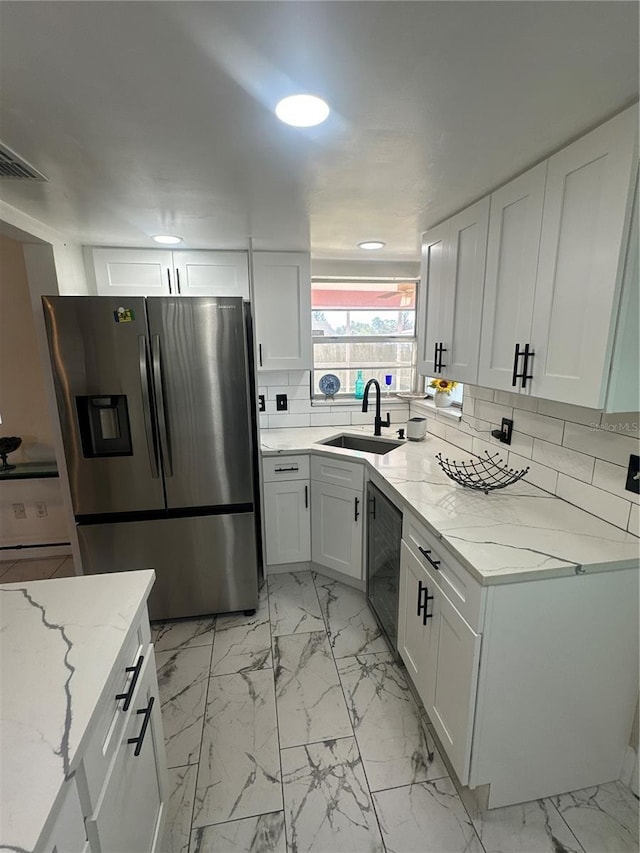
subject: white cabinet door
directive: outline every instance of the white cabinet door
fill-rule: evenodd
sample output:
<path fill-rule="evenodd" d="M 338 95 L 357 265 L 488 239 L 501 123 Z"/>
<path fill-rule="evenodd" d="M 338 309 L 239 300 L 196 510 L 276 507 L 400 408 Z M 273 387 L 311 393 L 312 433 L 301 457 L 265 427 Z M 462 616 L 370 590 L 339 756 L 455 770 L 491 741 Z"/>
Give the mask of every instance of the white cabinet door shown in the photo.
<path fill-rule="evenodd" d="M 589 407 L 601 407 L 604 403 L 617 309 L 633 184 L 637 167 L 637 108 L 631 108 L 549 158 L 531 341 L 535 353 L 531 391 L 534 396 Z"/>
<path fill-rule="evenodd" d="M 465 786 L 468 781 L 478 675 L 481 636 L 471 629 L 435 583 L 427 571 L 429 595 L 433 594 L 431 615 L 427 621 L 426 663 L 424 676 L 425 694 L 425 708 L 460 781 Z"/>
<path fill-rule="evenodd" d="M 401 546 L 398 628 L 398 649 L 413 682 L 425 706 L 427 701 L 426 680 L 428 657 L 428 643 L 433 635 L 429 632 L 428 621 L 424 616 L 425 595 L 434 593 L 425 593 L 424 589 L 431 583 L 424 567 L 403 540 Z M 428 608 L 427 612 L 431 612 L 433 602 L 427 601 Z"/>
<path fill-rule="evenodd" d="M 311 544 L 309 494 L 309 482 L 300 480 L 264 483 L 265 536 L 268 566 L 296 562 L 305 562 L 311 560 Z"/>
<path fill-rule="evenodd" d="M 448 299 L 451 304 L 448 312 L 451 317 L 447 343 L 443 346 L 449 351 L 442 354 L 439 374 L 449 379 L 473 384 L 477 383 L 478 360 L 489 210 L 489 198 L 487 197 L 453 217 L 450 222 L 450 238 L 451 248 L 449 259 L 451 266 L 451 282 Z"/>
<path fill-rule="evenodd" d="M 312 481 L 312 561 L 358 579 L 362 579 L 362 522 L 363 492 L 316 481 Z"/>
<path fill-rule="evenodd" d="M 131 705 L 130 716 L 120 745 L 112 764 L 94 815 L 85 821 L 92 853 L 114 853 L 118 851 L 146 851 L 160 853 L 167 798 L 166 760 L 160 713 L 160 706 L 153 649 L 150 645 L 141 673 L 135 697 Z M 136 756 L 139 741 L 142 748 Z M 129 743 L 129 739 L 137 739 L 137 743 Z"/>
<path fill-rule="evenodd" d="M 429 376 L 438 376 L 463 382 L 476 383 L 477 377 L 478 355 L 489 208 L 489 198 L 487 197 L 431 230 L 424 235 L 422 251 L 422 288 L 424 292 L 421 311 L 425 332 L 419 347 L 418 373 Z"/>
<path fill-rule="evenodd" d="M 448 220 L 425 233 L 422 244 L 421 285 L 420 306 L 420 325 L 421 329 L 417 369 L 419 374 L 432 377 L 437 375 L 436 365 L 438 360 L 436 350 L 451 325 L 450 304 L 447 299 L 447 291 L 450 286 L 450 266 L 449 262 L 450 242 L 450 221 Z"/>
<path fill-rule="evenodd" d="M 491 194 L 485 281 L 482 311 L 482 332 L 479 361 L 478 384 L 486 387 L 517 392 L 521 391 L 521 381 L 513 385 L 515 347 L 518 342 L 523 347 L 530 339 L 547 166 L 545 161 Z M 520 358 L 518 368 L 519 373 L 522 362 Z"/>
<path fill-rule="evenodd" d="M 173 273 L 172 252 L 160 250 L 95 248 L 92 252 L 98 295 L 119 296 L 163 296 L 177 293 Z"/>
<path fill-rule="evenodd" d="M 302 253 L 255 252 L 252 256 L 254 321 L 258 368 L 264 370 L 311 370 L 311 288 L 309 255 Z"/>
<path fill-rule="evenodd" d="M 248 256 L 246 252 L 238 251 L 174 251 L 173 258 L 178 294 L 186 296 L 238 296 L 249 300 L 248 263 Z"/>

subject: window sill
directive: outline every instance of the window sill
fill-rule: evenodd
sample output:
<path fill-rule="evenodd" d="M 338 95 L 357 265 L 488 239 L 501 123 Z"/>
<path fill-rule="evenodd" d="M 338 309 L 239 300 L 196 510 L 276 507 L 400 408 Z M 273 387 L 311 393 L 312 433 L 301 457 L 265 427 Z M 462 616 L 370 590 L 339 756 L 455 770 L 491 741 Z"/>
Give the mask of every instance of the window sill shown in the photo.
<path fill-rule="evenodd" d="M 358 399 L 352 396 L 348 397 L 342 396 L 335 399 L 315 398 L 311 398 L 311 407 L 323 407 L 356 406 L 362 407 L 362 398 Z M 393 394 L 388 397 L 383 393 L 381 400 L 381 407 L 397 408 L 401 406 L 406 406 L 408 400 L 402 399 Z M 372 395 L 369 400 L 369 405 L 375 407 L 375 395 Z"/>

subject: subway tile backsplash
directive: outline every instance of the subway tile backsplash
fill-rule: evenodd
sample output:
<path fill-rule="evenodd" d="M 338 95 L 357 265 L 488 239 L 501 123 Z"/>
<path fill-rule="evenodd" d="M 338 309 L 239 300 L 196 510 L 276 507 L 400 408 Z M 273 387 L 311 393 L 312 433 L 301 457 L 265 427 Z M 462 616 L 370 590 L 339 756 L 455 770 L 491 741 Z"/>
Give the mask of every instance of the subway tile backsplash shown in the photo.
<path fill-rule="evenodd" d="M 265 395 L 266 405 L 265 413 L 260 413 L 260 429 L 267 429 L 297 427 L 371 425 L 373 430 L 374 407 L 372 405 L 368 413 L 362 413 L 362 404 L 354 402 L 350 405 L 343 402 L 333 405 L 326 403 L 312 406 L 310 398 L 310 371 L 260 371 L 257 375 L 257 395 Z M 409 414 L 409 407 L 407 403 L 392 397 L 387 401 L 383 395 L 382 406 L 383 417 L 389 411 L 392 425 L 404 426 Z M 276 412 L 275 399 L 277 394 L 286 394 L 288 399 L 288 412 Z"/>
<path fill-rule="evenodd" d="M 640 413 L 628 413 L 620 415 L 602 413 L 597 410 L 474 386 L 465 385 L 462 419 L 458 423 L 421 404 L 411 404 L 411 415 L 427 416 L 428 432 L 443 438 L 465 451 L 480 454 L 486 449 L 491 451 L 500 450 L 511 468 L 531 467 L 527 479 L 534 484 L 603 519 L 640 537 L 640 498 L 624 489 L 630 453 L 640 454 Z M 511 445 L 507 447 L 490 435 L 491 430 L 499 428 L 501 417 L 508 417 L 515 422 Z"/>

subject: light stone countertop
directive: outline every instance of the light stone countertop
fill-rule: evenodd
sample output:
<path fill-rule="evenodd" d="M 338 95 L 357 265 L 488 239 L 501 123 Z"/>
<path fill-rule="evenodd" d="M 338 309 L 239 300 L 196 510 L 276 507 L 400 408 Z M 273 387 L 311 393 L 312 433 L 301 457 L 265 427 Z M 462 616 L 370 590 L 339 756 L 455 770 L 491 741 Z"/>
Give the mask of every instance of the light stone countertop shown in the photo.
<path fill-rule="evenodd" d="M 0 849 L 33 851 L 43 831 L 51 831 L 47 821 L 53 813 L 65 781 L 72 777 L 80 760 L 92 716 L 97 712 L 119 652 L 142 613 L 155 578 L 153 569 L 0 585 L 1 694 L 0 699 Z"/>
<path fill-rule="evenodd" d="M 332 427 L 262 430 L 261 445 L 263 456 L 311 451 L 364 462 L 371 478 L 403 510 L 411 510 L 483 585 L 636 567 L 640 564 L 640 539 L 522 480 L 512 485 L 488 494 L 464 488 L 444 475 L 435 458 L 436 452 L 455 461 L 469 460 L 472 454 L 429 434 L 422 442 L 407 442 L 383 456 L 320 445 L 316 442 L 343 433 L 373 436 L 373 427 Z M 383 429 L 383 437 L 396 438 L 395 429 Z"/>

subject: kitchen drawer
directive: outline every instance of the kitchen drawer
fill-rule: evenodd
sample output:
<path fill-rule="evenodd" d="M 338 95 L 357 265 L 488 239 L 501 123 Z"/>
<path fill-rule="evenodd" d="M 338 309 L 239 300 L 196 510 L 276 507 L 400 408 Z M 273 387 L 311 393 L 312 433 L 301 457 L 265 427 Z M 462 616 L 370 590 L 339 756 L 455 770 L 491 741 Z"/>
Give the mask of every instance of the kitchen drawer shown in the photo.
<path fill-rule="evenodd" d="M 336 459 L 328 456 L 312 455 L 311 460 L 311 479 L 362 491 L 364 484 L 364 470 L 362 464 Z"/>
<path fill-rule="evenodd" d="M 139 680 L 140 672 L 147 658 L 153 654 L 153 647 L 150 643 L 150 631 L 146 609 L 144 615 L 122 649 L 108 683 L 107 689 L 91 727 L 92 733 L 84 753 L 83 766 L 91 805 L 94 809 L 102 789 L 109 765 L 118 747 L 128 715 L 125 709 L 125 699 L 116 699 L 116 695 L 131 693 L 131 700 L 127 708 L 131 708 L 137 686 L 131 691 L 133 679 Z M 137 678 L 135 671 L 127 672 L 127 668 L 137 667 Z"/>
<path fill-rule="evenodd" d="M 403 519 L 403 539 L 411 548 L 414 553 L 431 572 L 437 580 L 442 591 L 474 631 L 481 631 L 484 612 L 484 589 L 460 563 L 446 547 L 419 521 L 411 513 L 405 512 Z M 433 566 L 433 562 L 438 562 L 439 566 Z"/>
<path fill-rule="evenodd" d="M 274 482 L 286 480 L 309 479 L 309 459 L 308 455 L 293 455 L 291 456 L 263 457 L 262 465 L 264 482 Z"/>

